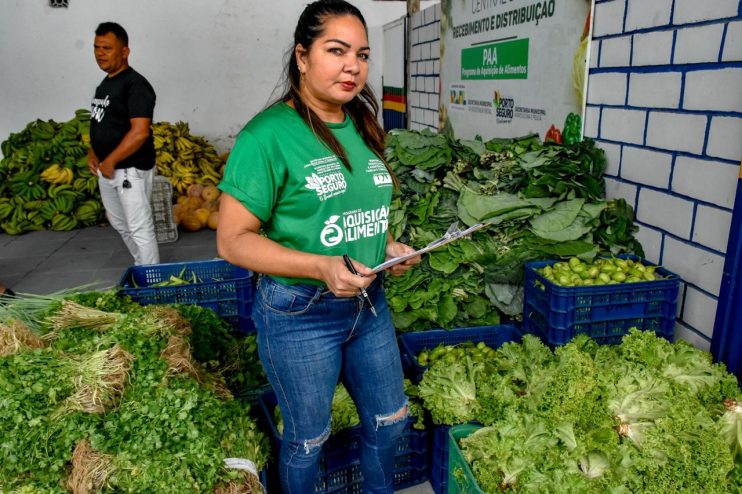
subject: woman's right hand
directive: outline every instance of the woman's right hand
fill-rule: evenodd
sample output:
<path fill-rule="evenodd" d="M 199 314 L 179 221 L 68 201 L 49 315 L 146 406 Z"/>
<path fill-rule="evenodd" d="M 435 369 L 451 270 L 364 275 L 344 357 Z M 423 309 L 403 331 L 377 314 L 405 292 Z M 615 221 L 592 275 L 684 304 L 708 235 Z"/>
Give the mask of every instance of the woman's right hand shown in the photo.
<path fill-rule="evenodd" d="M 350 297 L 360 295 L 360 288 L 367 288 L 376 278 L 376 274 L 373 274 L 371 269 L 364 265 L 356 261 L 352 261 L 358 275 L 354 274 L 348 270 L 342 257 L 338 256 L 330 257 L 324 256 L 320 265 L 321 279 L 332 293 L 338 297 Z"/>

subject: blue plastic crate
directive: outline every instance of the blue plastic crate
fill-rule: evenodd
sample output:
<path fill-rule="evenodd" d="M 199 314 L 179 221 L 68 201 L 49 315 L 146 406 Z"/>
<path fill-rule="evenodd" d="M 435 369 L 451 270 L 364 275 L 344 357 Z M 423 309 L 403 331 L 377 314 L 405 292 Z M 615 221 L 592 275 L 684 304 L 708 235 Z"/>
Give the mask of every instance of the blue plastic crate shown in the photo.
<path fill-rule="evenodd" d="M 482 342 L 495 349 L 509 342 L 521 342 L 524 333 L 513 324 L 464 328 L 448 330 L 433 330 L 401 334 L 399 341 L 403 365 L 407 376 L 415 382 L 419 382 L 428 366 L 420 365 L 417 359 L 417 354 L 424 349 L 432 349 L 440 344 L 453 345 L 470 341 L 475 343 Z M 449 441 L 448 437 L 449 425 L 434 425 L 430 428 L 432 437 L 429 461 L 429 478 L 431 486 L 436 494 L 446 494 L 448 481 Z"/>
<path fill-rule="evenodd" d="M 362 494 L 362 475 L 360 469 L 360 454 L 361 428 L 359 426 L 343 430 L 331 436 L 323 446 L 318 477 L 315 486 L 315 493 L 352 494 Z M 398 443 L 393 476 L 393 484 L 396 491 L 427 481 L 428 437 L 427 431 L 414 429 L 415 418 L 409 418 L 404 432 Z M 270 427 L 276 456 L 280 447 L 281 437 L 278 432 L 273 414 L 277 401 L 275 394 L 272 390 L 261 394 L 259 401 L 262 412 Z"/>
<path fill-rule="evenodd" d="M 400 353 L 405 376 L 417 383 L 422 379 L 422 375 L 429 367 L 418 363 L 417 356 L 422 350 L 427 349 L 431 350 L 440 344 L 454 345 L 470 341 L 475 343 L 482 342 L 495 349 L 507 342 L 520 342 L 523 334 L 514 324 L 504 324 L 503 325 L 462 328 L 447 330 L 431 330 L 401 334 L 399 338 Z"/>
<path fill-rule="evenodd" d="M 539 334 L 550 345 L 564 345 L 579 334 L 586 334 L 601 344 L 618 344 L 631 327 L 635 327 L 641 330 L 649 330 L 672 341 L 680 279 L 677 275 L 661 267 L 654 271 L 664 279 L 652 281 L 609 285 L 564 287 L 553 283 L 536 271 L 557 261 L 527 262 L 525 271 L 524 300 L 524 331 Z M 635 256 L 618 256 L 625 259 L 640 260 Z M 654 264 L 641 260 L 646 265 Z"/>
<path fill-rule="evenodd" d="M 193 304 L 211 309 L 232 325 L 235 330 L 245 333 L 255 331 L 251 316 L 254 289 L 252 273 L 248 270 L 233 265 L 221 259 L 216 260 L 135 266 L 129 267 L 124 273 L 119 282 L 119 294 L 128 295 L 135 301 L 143 305 L 156 304 Z M 166 281 L 173 275 L 189 279 L 194 273 L 201 282 L 170 286 L 151 287 L 151 285 Z"/>

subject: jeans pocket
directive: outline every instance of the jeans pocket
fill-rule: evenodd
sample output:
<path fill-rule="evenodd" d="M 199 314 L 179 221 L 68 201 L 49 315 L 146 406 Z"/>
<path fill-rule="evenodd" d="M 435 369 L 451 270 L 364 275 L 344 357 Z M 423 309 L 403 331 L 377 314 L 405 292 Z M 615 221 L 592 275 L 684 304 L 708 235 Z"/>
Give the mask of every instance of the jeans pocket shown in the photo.
<path fill-rule="evenodd" d="M 306 313 L 314 306 L 319 298 L 320 291 L 303 289 L 290 286 L 285 286 L 275 282 L 271 282 L 261 289 L 264 306 L 271 311 L 287 315 L 297 315 Z"/>

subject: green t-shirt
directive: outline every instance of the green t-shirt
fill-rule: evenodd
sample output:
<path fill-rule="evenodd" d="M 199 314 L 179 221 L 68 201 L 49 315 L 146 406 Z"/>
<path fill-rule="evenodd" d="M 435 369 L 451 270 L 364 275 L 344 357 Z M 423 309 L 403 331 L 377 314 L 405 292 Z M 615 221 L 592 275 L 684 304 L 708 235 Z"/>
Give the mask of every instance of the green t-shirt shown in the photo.
<path fill-rule="evenodd" d="M 393 184 L 385 165 L 366 145 L 349 117 L 342 123 L 327 125 L 344 148 L 352 168 L 352 172 L 316 137 L 294 109 L 284 103 L 279 103 L 256 115 L 241 131 L 230 154 L 220 189 L 238 200 L 261 221 L 267 237 L 288 248 L 310 253 L 333 256 L 346 254 L 371 268 L 384 260 L 389 210 Z M 275 277 L 277 281 L 287 284 L 304 283 L 323 285 L 319 280 Z"/>

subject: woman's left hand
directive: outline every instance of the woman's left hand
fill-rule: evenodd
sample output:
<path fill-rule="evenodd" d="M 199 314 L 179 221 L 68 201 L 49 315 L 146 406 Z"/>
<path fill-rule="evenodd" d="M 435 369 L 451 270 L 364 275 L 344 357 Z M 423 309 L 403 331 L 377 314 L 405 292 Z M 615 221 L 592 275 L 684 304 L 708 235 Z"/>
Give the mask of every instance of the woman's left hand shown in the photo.
<path fill-rule="evenodd" d="M 386 260 L 405 255 L 414 252 L 413 248 L 405 244 L 391 240 L 388 240 L 386 247 Z M 393 276 L 399 276 L 421 261 L 421 257 L 418 255 L 403 262 L 395 265 L 386 270 Z"/>

